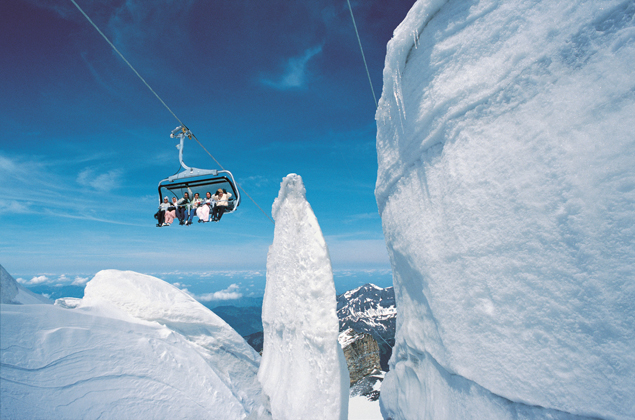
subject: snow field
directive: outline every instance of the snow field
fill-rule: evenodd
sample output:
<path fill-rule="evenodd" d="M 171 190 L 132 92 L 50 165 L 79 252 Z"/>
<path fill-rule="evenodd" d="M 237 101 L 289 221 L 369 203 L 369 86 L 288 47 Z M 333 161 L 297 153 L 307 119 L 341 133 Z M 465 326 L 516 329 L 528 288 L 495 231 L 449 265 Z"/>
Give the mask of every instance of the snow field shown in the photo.
<path fill-rule="evenodd" d="M 110 270 L 100 272 L 88 283 L 84 299 L 62 300 L 59 305 L 33 304 L 2 304 L 1 328 L 2 332 L 0 388 L 2 394 L 1 417 L 14 419 L 49 418 L 176 418 L 215 418 L 220 419 L 271 418 L 256 377 L 259 356 L 223 321 L 183 292 L 156 278 L 135 273 Z"/>

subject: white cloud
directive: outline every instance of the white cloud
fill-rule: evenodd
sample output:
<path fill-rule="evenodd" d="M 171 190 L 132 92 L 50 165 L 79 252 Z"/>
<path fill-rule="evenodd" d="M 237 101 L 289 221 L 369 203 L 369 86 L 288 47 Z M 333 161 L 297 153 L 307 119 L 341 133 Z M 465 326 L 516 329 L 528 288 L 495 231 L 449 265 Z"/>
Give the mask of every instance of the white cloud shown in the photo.
<path fill-rule="evenodd" d="M 22 203 L 13 200 L 0 201 L 0 214 L 22 214 L 30 212 L 29 208 Z"/>
<path fill-rule="evenodd" d="M 32 285 L 44 283 L 50 280 L 49 279 L 48 277 L 44 275 L 40 275 L 42 276 L 36 276 L 34 277 L 30 280 L 26 280 L 22 278 L 18 278 L 16 281 L 19 283 L 27 285 Z"/>
<path fill-rule="evenodd" d="M 310 59 L 322 51 L 322 46 L 320 45 L 306 50 L 302 56 L 289 58 L 286 63 L 284 73 L 276 80 L 272 80 L 268 78 L 262 78 L 261 82 L 266 85 L 280 90 L 295 89 L 305 87 L 307 76 L 307 65 Z"/>
<path fill-rule="evenodd" d="M 236 284 L 231 284 L 227 289 L 211 293 L 209 293 L 198 296 L 191 293 L 185 289 L 181 289 L 199 301 L 206 302 L 215 301 L 232 300 L 241 298 L 244 295 L 238 291 L 240 287 Z"/>
<path fill-rule="evenodd" d="M 104 173 L 97 173 L 93 168 L 86 168 L 80 172 L 77 177 L 77 181 L 80 185 L 93 188 L 93 189 L 105 192 L 119 187 L 121 178 L 123 171 L 119 169 L 115 169 Z"/>
<path fill-rule="evenodd" d="M 84 277 L 76 276 L 72 283 L 72 285 L 75 285 L 80 286 L 84 285 L 89 281 L 89 277 Z"/>

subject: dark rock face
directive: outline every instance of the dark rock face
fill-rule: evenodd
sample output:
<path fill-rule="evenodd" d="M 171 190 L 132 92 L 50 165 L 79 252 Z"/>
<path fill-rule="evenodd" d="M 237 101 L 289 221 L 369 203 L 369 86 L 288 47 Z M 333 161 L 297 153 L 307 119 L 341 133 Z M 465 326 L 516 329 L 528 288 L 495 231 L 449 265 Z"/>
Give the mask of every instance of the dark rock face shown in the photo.
<path fill-rule="evenodd" d="M 351 385 L 375 371 L 380 369 L 380 354 L 378 345 L 375 339 L 369 334 L 355 332 L 353 329 L 349 329 L 340 334 L 339 341 L 342 347 L 346 359 L 349 372 Z"/>
<path fill-rule="evenodd" d="M 262 331 L 260 331 L 243 337 L 252 348 L 261 354 L 262 354 L 263 347 L 264 335 Z"/>
<path fill-rule="evenodd" d="M 337 311 L 340 322 L 340 332 L 351 328 L 355 331 L 372 335 L 378 344 L 380 353 L 380 363 L 382 371 L 388 371 L 388 364 L 395 341 L 394 337 L 396 328 L 396 311 L 394 287 L 381 288 L 372 284 L 368 284 L 347 292 L 337 297 Z"/>

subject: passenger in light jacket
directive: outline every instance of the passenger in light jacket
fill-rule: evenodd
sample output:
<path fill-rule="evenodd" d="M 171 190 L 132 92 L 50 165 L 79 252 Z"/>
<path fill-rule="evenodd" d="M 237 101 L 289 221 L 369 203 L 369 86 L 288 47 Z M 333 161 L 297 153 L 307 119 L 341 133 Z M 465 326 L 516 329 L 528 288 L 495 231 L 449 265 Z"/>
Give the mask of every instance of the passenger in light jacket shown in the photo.
<path fill-rule="evenodd" d="M 232 195 L 223 189 L 218 189 L 215 195 L 212 197 L 215 202 L 215 205 L 213 209 L 212 216 L 212 221 L 218 222 L 227 208 L 229 199 Z"/>

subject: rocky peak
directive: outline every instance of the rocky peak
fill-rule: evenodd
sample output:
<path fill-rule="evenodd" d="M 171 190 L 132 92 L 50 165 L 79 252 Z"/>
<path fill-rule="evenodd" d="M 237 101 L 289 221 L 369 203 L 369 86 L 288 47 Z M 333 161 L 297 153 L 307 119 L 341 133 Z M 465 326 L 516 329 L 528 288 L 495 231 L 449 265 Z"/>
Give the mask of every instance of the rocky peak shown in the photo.
<path fill-rule="evenodd" d="M 394 337 L 396 326 L 396 311 L 394 287 L 382 288 L 369 283 L 356 289 L 344 293 L 337 298 L 337 312 L 340 323 L 340 333 L 352 328 L 355 332 L 371 334 L 378 344 L 380 352 L 380 362 L 382 370 L 388 371 L 388 363 L 394 343 Z"/>
<path fill-rule="evenodd" d="M 368 375 L 376 371 L 380 370 L 380 354 L 379 347 L 376 340 L 369 334 L 357 332 L 350 328 L 340 334 L 338 339 L 345 355 L 349 372 L 351 385 Z"/>

